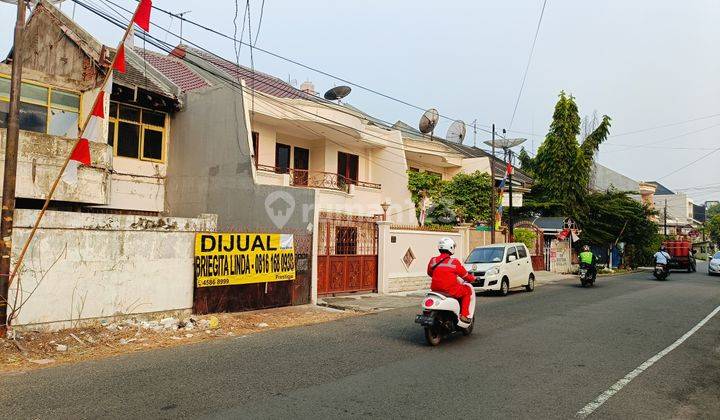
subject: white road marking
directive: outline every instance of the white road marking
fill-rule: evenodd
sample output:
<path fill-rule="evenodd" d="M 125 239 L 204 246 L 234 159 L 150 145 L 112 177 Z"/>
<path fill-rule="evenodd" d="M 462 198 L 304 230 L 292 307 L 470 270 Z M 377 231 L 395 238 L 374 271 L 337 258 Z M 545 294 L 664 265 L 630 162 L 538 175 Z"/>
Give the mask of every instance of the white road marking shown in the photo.
<path fill-rule="evenodd" d="M 708 315 L 690 330 L 673 343 L 649 359 L 611 386 L 611 387 L 582 409 L 576 413 L 576 418 L 585 418 L 591 414 L 629 383 L 647 369 L 663 357 L 679 346 L 696 332 L 720 311 L 720 306 L 718 306 Z"/>

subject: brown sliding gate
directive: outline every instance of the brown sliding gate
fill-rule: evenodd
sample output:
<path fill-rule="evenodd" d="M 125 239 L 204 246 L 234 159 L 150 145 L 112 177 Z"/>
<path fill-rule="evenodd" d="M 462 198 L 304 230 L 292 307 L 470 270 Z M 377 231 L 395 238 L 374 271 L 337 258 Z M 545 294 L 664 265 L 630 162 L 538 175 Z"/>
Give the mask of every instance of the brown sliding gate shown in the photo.
<path fill-rule="evenodd" d="M 377 291 L 377 264 L 378 234 L 377 221 L 376 217 L 355 216 L 333 213 L 322 212 L 319 217 L 318 236 L 318 295 L 329 295 L 341 293 L 369 291 Z"/>

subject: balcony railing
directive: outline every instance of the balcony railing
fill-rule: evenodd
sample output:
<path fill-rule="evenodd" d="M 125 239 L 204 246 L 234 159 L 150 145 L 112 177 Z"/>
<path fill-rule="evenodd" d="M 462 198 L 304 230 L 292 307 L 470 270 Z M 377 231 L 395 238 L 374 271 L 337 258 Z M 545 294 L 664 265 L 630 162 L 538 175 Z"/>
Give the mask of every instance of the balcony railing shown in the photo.
<path fill-rule="evenodd" d="M 382 188 L 380 184 L 363 181 L 353 180 L 336 173 L 288 168 L 284 168 L 266 165 L 258 164 L 256 166 L 259 171 L 271 172 L 290 175 L 290 185 L 300 187 L 328 189 L 349 192 L 351 184 L 367 188 L 378 189 Z"/>

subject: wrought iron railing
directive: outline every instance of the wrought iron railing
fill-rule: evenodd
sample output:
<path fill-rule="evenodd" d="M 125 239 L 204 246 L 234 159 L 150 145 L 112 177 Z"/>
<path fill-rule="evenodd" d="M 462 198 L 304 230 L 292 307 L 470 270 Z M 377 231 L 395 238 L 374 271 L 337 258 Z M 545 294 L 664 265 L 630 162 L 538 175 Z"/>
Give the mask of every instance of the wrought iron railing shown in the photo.
<path fill-rule="evenodd" d="M 352 184 L 368 188 L 381 189 L 381 184 L 374 183 L 363 181 L 353 180 L 336 173 L 288 168 L 257 164 L 256 166 L 259 171 L 271 172 L 290 175 L 290 184 L 294 186 L 327 189 L 349 192 L 350 185 Z"/>

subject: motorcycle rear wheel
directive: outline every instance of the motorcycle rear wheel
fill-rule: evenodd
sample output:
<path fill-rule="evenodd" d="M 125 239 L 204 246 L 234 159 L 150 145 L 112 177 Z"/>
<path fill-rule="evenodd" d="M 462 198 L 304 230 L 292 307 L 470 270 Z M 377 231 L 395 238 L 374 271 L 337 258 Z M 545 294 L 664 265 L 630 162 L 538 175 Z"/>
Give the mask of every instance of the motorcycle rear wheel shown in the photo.
<path fill-rule="evenodd" d="M 428 344 L 432 346 L 438 346 L 442 340 L 442 337 L 437 327 L 425 327 L 425 337 Z"/>
<path fill-rule="evenodd" d="M 461 329 L 463 336 L 467 336 L 471 334 L 473 330 L 475 321 L 475 317 L 473 317 L 471 321 L 471 323 L 469 327 L 464 329 Z"/>

